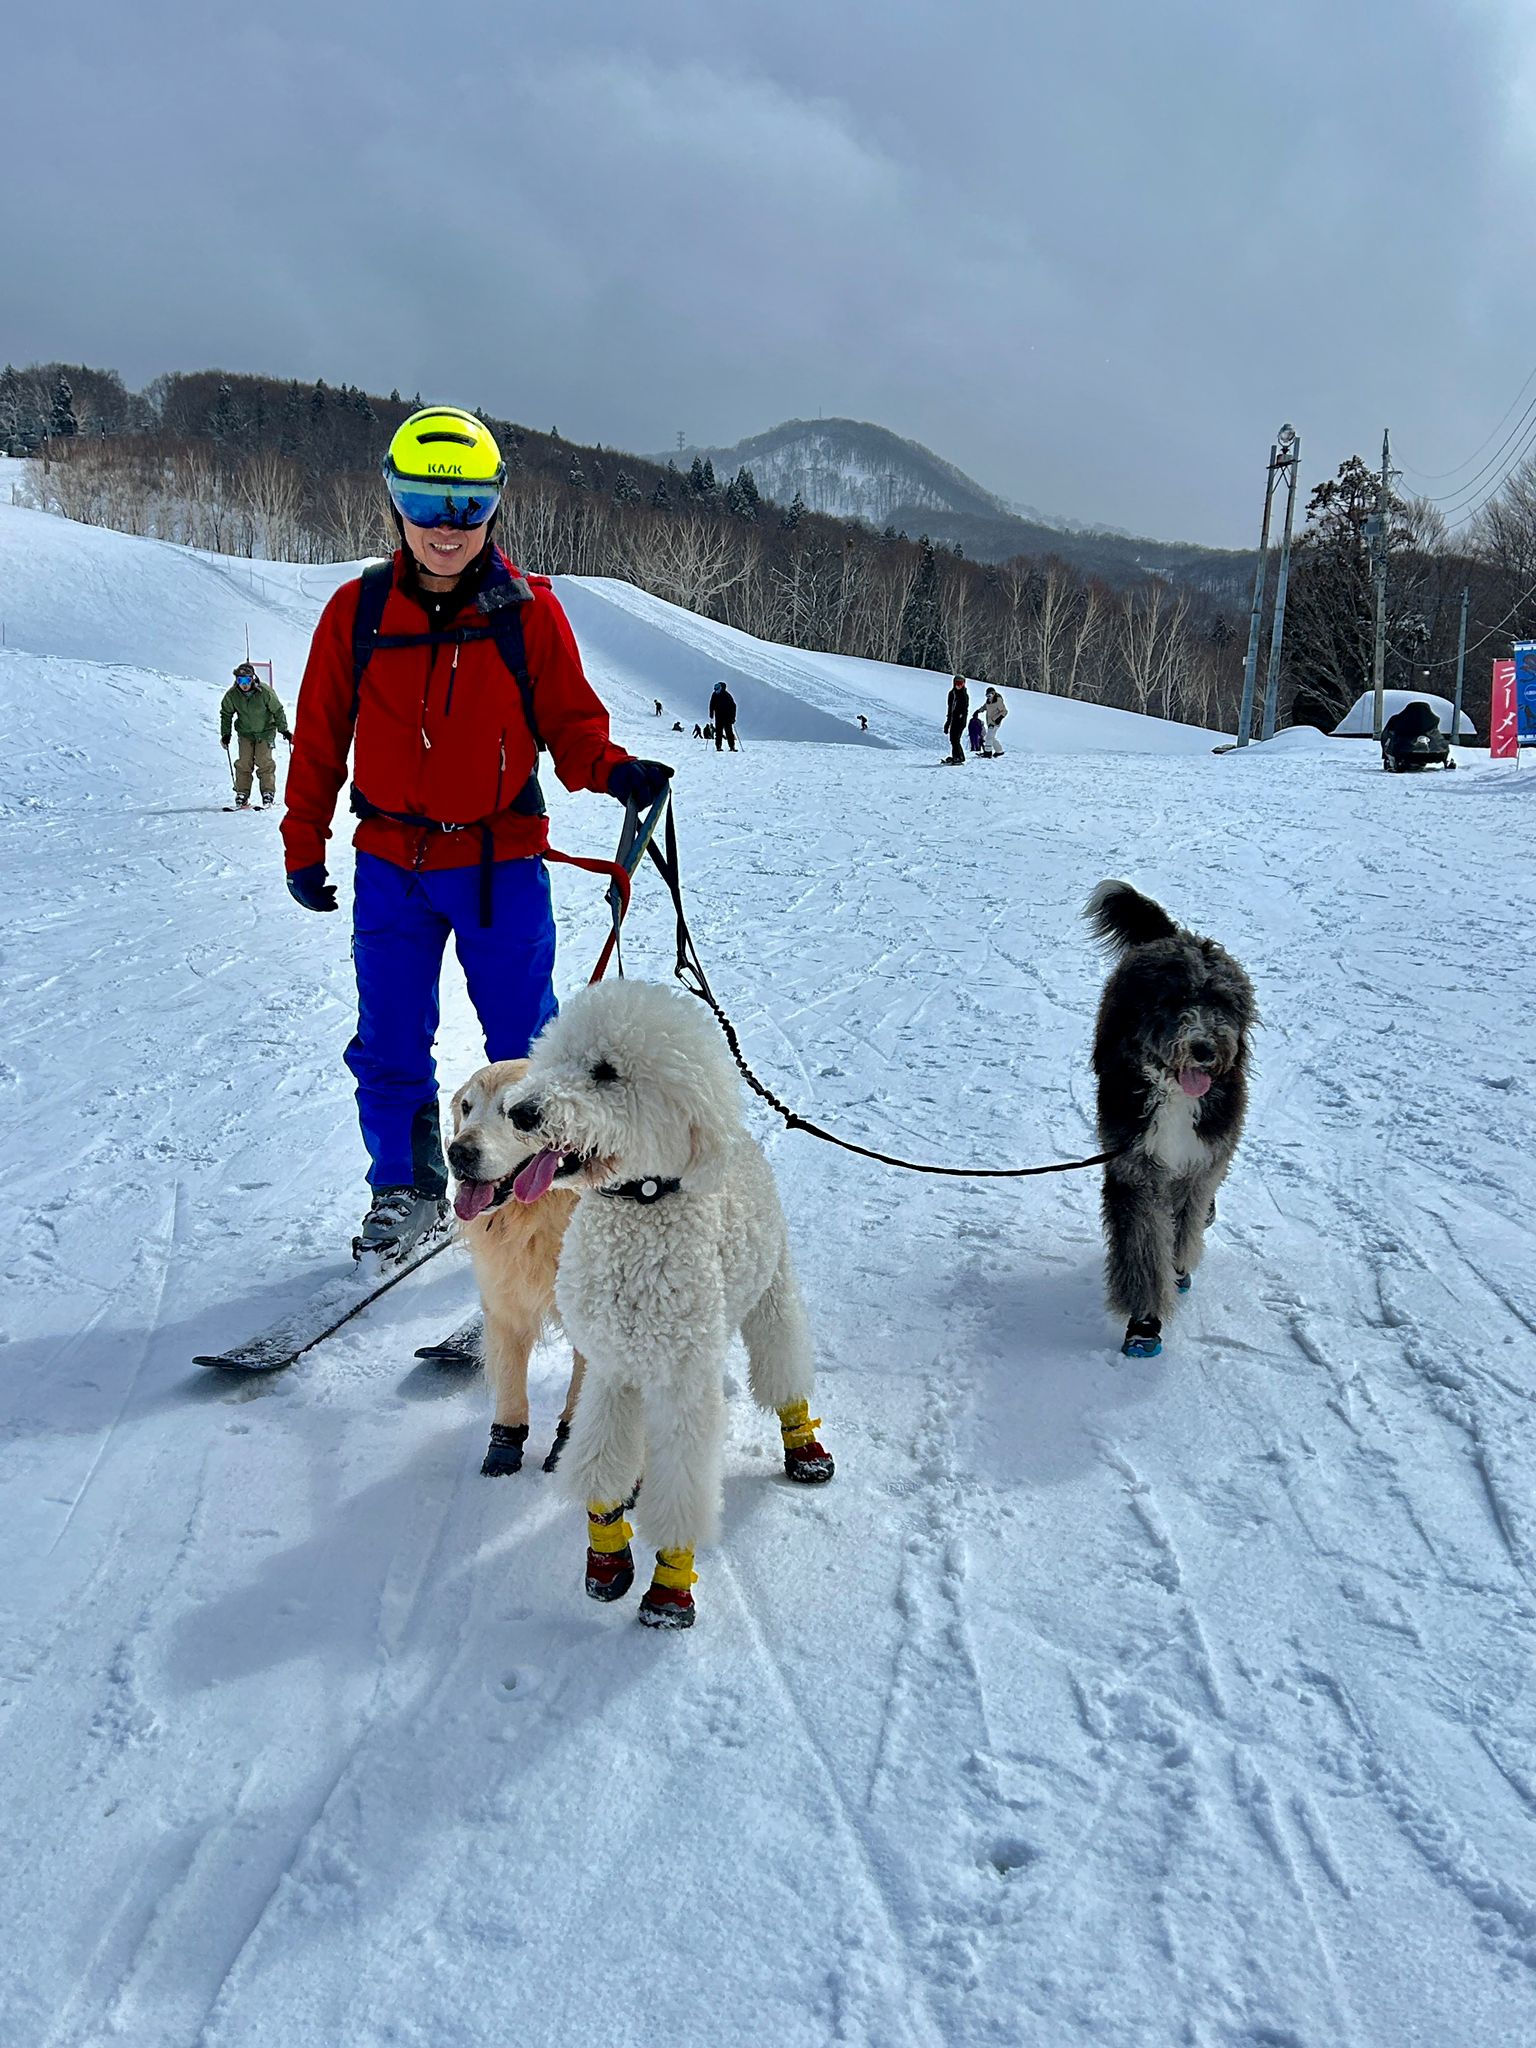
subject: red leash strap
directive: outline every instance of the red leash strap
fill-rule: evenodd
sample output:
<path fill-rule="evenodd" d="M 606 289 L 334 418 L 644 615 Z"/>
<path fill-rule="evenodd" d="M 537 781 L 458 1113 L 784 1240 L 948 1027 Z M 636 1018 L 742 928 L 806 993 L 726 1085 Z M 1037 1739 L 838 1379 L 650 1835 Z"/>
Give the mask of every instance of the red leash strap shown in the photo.
<path fill-rule="evenodd" d="M 616 907 L 613 927 L 606 940 L 590 980 L 593 984 L 603 978 L 617 943 L 620 924 L 629 906 L 632 884 L 630 871 L 618 861 L 571 855 L 547 846 L 544 853 L 545 860 L 570 865 L 608 877 L 618 891 L 619 902 Z"/>

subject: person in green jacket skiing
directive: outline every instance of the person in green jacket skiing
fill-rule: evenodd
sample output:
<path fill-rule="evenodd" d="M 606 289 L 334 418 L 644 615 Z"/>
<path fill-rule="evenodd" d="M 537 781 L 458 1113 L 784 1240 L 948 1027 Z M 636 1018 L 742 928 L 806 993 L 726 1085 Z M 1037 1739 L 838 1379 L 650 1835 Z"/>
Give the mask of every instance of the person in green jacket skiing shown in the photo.
<path fill-rule="evenodd" d="M 251 663 L 243 662 L 234 669 L 234 682 L 220 702 L 220 742 L 227 754 L 232 731 L 239 737 L 238 755 L 234 769 L 235 807 L 249 807 L 253 771 L 258 774 L 263 809 L 275 802 L 275 764 L 271 742 L 280 733 L 292 746 L 292 737 L 284 708 L 272 685 L 260 681 Z"/>

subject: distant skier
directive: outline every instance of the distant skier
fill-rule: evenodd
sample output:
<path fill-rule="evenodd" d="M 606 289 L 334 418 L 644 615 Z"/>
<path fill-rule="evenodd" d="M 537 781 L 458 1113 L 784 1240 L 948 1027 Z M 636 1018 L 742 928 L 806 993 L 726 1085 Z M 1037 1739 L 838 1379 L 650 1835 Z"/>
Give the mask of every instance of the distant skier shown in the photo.
<path fill-rule="evenodd" d="M 660 718 L 663 714 L 663 705 L 661 700 L 653 700 L 654 706 L 654 715 Z"/>
<path fill-rule="evenodd" d="M 735 727 L 737 712 L 736 703 L 723 679 L 715 685 L 710 699 L 709 710 L 716 751 L 721 751 L 724 742 L 728 741 L 731 752 L 737 750 Z"/>
<path fill-rule="evenodd" d="M 675 721 L 671 729 L 677 733 L 683 733 L 685 729 L 681 721 Z"/>
<path fill-rule="evenodd" d="M 235 809 L 249 808 L 253 770 L 259 779 L 262 809 L 274 804 L 276 771 L 271 742 L 280 734 L 293 744 L 285 710 L 274 688 L 259 679 L 253 666 L 248 660 L 235 667 L 233 685 L 225 692 L 220 705 L 220 745 L 227 752 L 233 731 L 239 742 L 234 771 Z"/>
<path fill-rule="evenodd" d="M 352 809 L 358 818 L 352 949 L 358 983 L 358 1027 L 344 1057 L 355 1081 L 372 1198 L 353 1251 L 400 1259 L 443 1220 L 447 1185 L 433 1053 L 443 952 L 451 934 L 491 1061 L 522 1056 L 554 1011 L 555 930 L 545 861 L 548 831 L 535 765 L 542 740 L 564 785 L 648 806 L 666 789 L 670 767 L 633 757 L 610 740 L 608 714 L 587 680 L 567 618 L 547 578 L 525 577 L 490 538 L 506 472 L 495 438 L 475 414 L 439 406 L 411 414 L 392 438 L 382 469 L 401 544 L 390 561 L 339 587 L 319 619 L 301 689 L 283 830 L 290 893 L 310 911 L 337 908 L 324 863 L 336 798 L 353 759 Z"/>
<path fill-rule="evenodd" d="M 702 740 L 705 736 L 701 725 L 696 721 L 693 730 L 693 738 Z"/>
<path fill-rule="evenodd" d="M 859 713 L 858 718 L 859 727 L 861 731 L 868 731 L 868 717 Z"/>
<path fill-rule="evenodd" d="M 984 757 L 993 758 L 1002 756 L 1004 752 L 1000 739 L 999 727 L 1008 714 L 1007 706 L 996 687 L 989 687 L 980 714 L 984 729 L 980 751 Z"/>
<path fill-rule="evenodd" d="M 969 694 L 964 676 L 955 675 L 947 699 L 944 731 L 950 742 L 951 752 L 941 765 L 964 765 L 965 759 L 962 744 L 969 718 Z"/>

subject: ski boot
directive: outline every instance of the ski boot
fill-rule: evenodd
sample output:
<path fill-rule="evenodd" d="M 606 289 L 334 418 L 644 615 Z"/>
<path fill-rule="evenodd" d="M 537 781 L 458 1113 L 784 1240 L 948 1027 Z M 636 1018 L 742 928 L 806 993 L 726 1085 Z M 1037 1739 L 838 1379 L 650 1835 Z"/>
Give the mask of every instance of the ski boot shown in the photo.
<path fill-rule="evenodd" d="M 521 1469 L 525 1445 L 528 1434 L 528 1425 L 510 1425 L 492 1424 L 490 1431 L 490 1440 L 481 1468 L 482 1476 L 494 1477 L 511 1476 Z"/>
<path fill-rule="evenodd" d="M 373 1198 L 358 1235 L 352 1241 L 354 1259 L 373 1253 L 384 1263 L 393 1263 L 408 1256 L 422 1240 L 436 1233 L 447 1217 L 447 1202 L 443 1193 L 406 1186 L 390 1186 L 373 1189 Z"/>
<path fill-rule="evenodd" d="M 263 792 L 261 798 L 261 807 L 263 810 L 273 807 L 276 801 L 275 793 L 269 792 Z"/>
<path fill-rule="evenodd" d="M 608 1604 L 620 1599 L 630 1590 L 634 1579 L 634 1565 L 630 1544 L 633 1532 L 624 1515 L 629 1502 L 605 1502 L 594 1500 L 588 1503 L 589 1540 L 586 1563 L 585 1588 L 588 1597 Z"/>
<path fill-rule="evenodd" d="M 250 800 L 248 795 L 246 796 L 236 796 L 234 803 L 232 808 L 236 811 L 250 808 Z"/>
<path fill-rule="evenodd" d="M 784 1451 L 785 1472 L 788 1478 L 801 1484 L 818 1484 L 827 1482 L 835 1475 L 835 1464 L 831 1456 L 820 1444 L 815 1435 L 821 1420 L 808 1418 L 808 1402 L 801 1400 L 784 1405 L 778 1410 Z"/>
<path fill-rule="evenodd" d="M 698 1578 L 693 1569 L 693 1551 L 689 1549 L 657 1550 L 652 1582 L 640 1604 L 638 1618 L 643 1625 L 653 1628 L 675 1630 L 691 1627 L 697 1617 L 690 1588 Z"/>
<path fill-rule="evenodd" d="M 1158 1356 L 1162 1351 L 1160 1318 L 1153 1317 L 1129 1320 L 1121 1349 L 1124 1356 L 1137 1359 L 1148 1359 Z"/>

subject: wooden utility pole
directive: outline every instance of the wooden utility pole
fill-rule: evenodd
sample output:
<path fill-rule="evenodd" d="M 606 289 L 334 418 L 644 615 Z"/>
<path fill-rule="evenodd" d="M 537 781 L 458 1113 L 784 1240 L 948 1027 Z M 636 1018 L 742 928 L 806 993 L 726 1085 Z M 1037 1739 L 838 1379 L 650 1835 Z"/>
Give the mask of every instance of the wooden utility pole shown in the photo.
<path fill-rule="evenodd" d="M 1468 587 L 1464 587 L 1461 600 L 1457 664 L 1451 739 L 1453 745 L 1459 743 L 1462 714 L 1467 628 L 1470 592 Z"/>
<path fill-rule="evenodd" d="M 1389 432 L 1384 429 L 1382 457 L 1375 512 L 1365 525 L 1372 552 L 1374 593 L 1374 625 L 1372 670 L 1374 739 L 1380 743 L 1384 724 L 1384 681 L 1390 486 L 1391 481 Z"/>

